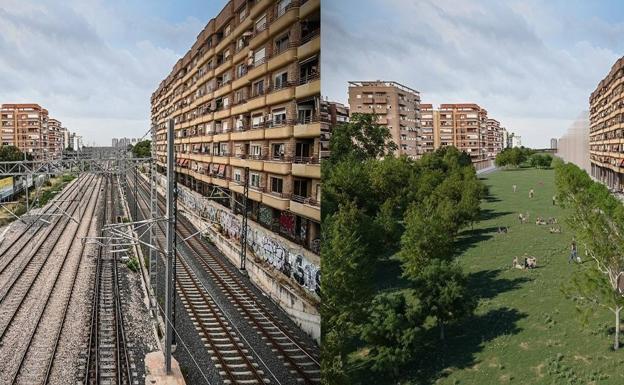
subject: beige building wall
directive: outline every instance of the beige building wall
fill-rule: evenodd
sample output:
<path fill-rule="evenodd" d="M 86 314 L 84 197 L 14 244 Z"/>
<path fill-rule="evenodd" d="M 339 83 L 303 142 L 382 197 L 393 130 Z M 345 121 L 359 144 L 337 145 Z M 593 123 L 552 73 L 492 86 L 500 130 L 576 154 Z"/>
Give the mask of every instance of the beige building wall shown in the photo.
<path fill-rule="evenodd" d="M 349 110 L 351 115 L 355 113 L 371 113 L 377 115 L 377 123 L 389 127 L 393 142 L 398 146 L 397 154 L 404 154 L 415 159 L 419 154 L 418 131 L 420 128 L 420 96 L 419 92 L 396 82 L 376 80 L 378 81 L 349 81 Z"/>
<path fill-rule="evenodd" d="M 216 18 L 210 20 L 193 45 L 152 95 L 152 123 L 156 128 L 156 156 L 160 171 L 164 171 L 166 152 L 166 124 L 171 118 L 175 125 L 175 150 L 179 182 L 201 194 L 212 195 L 216 187 L 232 194 L 235 200 L 242 201 L 245 169 L 249 169 L 249 202 L 252 220 L 313 253 L 319 253 L 321 184 L 320 179 L 321 132 L 320 101 L 320 1 L 230 0 Z M 237 206 L 232 201 L 219 201 L 234 211 Z"/>

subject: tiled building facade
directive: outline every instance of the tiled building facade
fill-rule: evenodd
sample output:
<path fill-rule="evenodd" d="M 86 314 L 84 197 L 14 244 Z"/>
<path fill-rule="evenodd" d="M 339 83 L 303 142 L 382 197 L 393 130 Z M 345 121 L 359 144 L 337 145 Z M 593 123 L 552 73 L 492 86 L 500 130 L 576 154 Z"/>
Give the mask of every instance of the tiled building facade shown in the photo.
<path fill-rule="evenodd" d="M 48 115 L 48 111 L 37 104 L 2 104 L 0 111 L 0 118 L 2 141 L 2 145 L 12 145 L 17 147 L 23 152 L 30 155 L 35 159 L 53 159 L 61 157 L 63 145 L 62 138 L 61 125 L 59 121 L 55 119 L 49 119 Z"/>
<path fill-rule="evenodd" d="M 234 201 L 241 201 L 246 168 L 248 168 L 250 219 L 315 253 L 319 253 L 320 219 L 320 155 L 321 151 L 320 92 L 320 0 L 230 0 L 218 16 L 208 23 L 191 48 L 152 95 L 152 123 L 156 129 L 156 155 L 160 171 L 164 171 L 166 156 L 166 123 L 173 118 L 175 130 L 176 168 L 179 182 L 202 194 L 214 196 L 220 190 L 232 195 L 232 201 L 218 201 L 236 212 L 239 207 Z"/>
<path fill-rule="evenodd" d="M 359 113 L 369 113 L 377 115 L 377 123 L 388 127 L 394 143 L 398 145 L 397 154 L 404 154 L 413 158 L 418 157 L 418 131 L 420 127 L 420 96 L 419 92 L 396 82 L 376 80 L 378 81 L 349 81 L 349 104 L 350 114 Z"/>
<path fill-rule="evenodd" d="M 624 106 L 624 57 L 616 61 L 609 73 L 598 85 L 590 97 L 590 118 L 589 137 L 590 163 L 591 175 L 610 187 L 621 191 L 624 187 L 624 114 L 622 110 Z"/>

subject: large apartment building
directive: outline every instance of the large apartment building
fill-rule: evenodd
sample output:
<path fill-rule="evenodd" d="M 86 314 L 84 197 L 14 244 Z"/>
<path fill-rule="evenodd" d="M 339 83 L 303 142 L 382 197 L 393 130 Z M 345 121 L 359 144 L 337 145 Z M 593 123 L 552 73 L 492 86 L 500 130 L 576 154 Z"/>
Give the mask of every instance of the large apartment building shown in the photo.
<path fill-rule="evenodd" d="M 420 95 L 418 91 L 393 81 L 350 81 L 348 90 L 350 114 L 359 113 L 368 113 L 377 115 L 377 123 L 388 127 L 392 136 L 392 140 L 398 147 L 397 154 L 404 154 L 413 158 L 418 157 L 418 131 L 420 127 Z"/>
<path fill-rule="evenodd" d="M 37 104 L 1 104 L 0 113 L 2 128 L 2 145 L 13 145 L 17 147 L 22 151 L 32 156 L 36 159 L 47 159 L 49 155 L 48 118 L 48 111 Z"/>
<path fill-rule="evenodd" d="M 61 122 L 56 119 L 50 118 L 48 121 L 48 136 L 47 140 L 48 146 L 48 153 L 49 157 L 53 159 L 57 159 L 62 157 L 62 153 L 64 149 L 64 138 L 63 129 Z"/>
<path fill-rule="evenodd" d="M 504 127 L 501 127 L 500 123 L 498 120 L 491 118 L 487 118 L 486 123 L 486 157 L 493 158 L 504 149 L 503 141 L 503 133 Z"/>
<path fill-rule="evenodd" d="M 236 201 L 242 201 L 245 171 L 248 167 L 250 220 L 317 255 L 320 235 L 320 154 L 321 150 L 320 95 L 320 0 L 230 0 L 216 18 L 210 20 L 191 48 L 161 83 L 151 98 L 152 123 L 156 130 L 156 152 L 158 168 L 163 173 L 166 160 L 166 127 L 170 119 L 174 120 L 177 181 L 202 195 L 210 195 L 216 189 L 230 193 L 234 199 L 217 201 L 233 212 L 237 211 Z"/>
<path fill-rule="evenodd" d="M 321 105 L 321 151 L 320 155 L 321 159 L 328 157 L 330 152 L 329 143 L 332 131 L 337 125 L 345 123 L 349 121 L 349 108 L 343 104 L 338 102 L 322 100 Z"/>
<path fill-rule="evenodd" d="M 609 73 L 598 85 L 590 97 L 590 122 L 589 135 L 591 175 L 612 188 L 622 190 L 624 186 L 624 114 L 622 110 L 624 106 L 624 56 L 615 62 Z"/>

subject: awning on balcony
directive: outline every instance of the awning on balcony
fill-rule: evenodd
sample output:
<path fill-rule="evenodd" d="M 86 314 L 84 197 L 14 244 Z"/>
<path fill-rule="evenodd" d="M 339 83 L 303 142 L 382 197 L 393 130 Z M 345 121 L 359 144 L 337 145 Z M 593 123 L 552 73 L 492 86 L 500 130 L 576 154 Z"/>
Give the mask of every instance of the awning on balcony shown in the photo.
<path fill-rule="evenodd" d="M 218 176 L 223 177 L 225 176 L 225 167 L 227 166 L 223 165 L 220 165 L 218 171 Z"/>

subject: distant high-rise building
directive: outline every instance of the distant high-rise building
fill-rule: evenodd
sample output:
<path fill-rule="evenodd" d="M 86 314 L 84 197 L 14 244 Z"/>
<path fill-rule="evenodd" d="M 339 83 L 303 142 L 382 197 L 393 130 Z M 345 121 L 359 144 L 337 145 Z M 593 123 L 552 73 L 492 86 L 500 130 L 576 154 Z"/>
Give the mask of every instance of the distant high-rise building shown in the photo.
<path fill-rule="evenodd" d="M 590 142 L 589 133 L 589 111 L 584 111 L 568 129 L 566 133 L 562 137 L 558 139 L 557 148 L 557 155 L 567 162 L 570 162 L 575 164 L 589 173 L 591 172 L 590 161 L 590 153 L 589 146 Z"/>
<path fill-rule="evenodd" d="M 329 142 L 333 129 L 338 125 L 349 121 L 349 107 L 348 107 L 341 103 L 337 102 L 322 100 L 320 108 L 321 131 L 320 148 L 320 158 L 326 158 L 329 154 Z"/>
<path fill-rule="evenodd" d="M 558 147 L 558 142 L 557 138 L 551 138 L 550 143 L 550 148 L 553 149 L 557 149 Z"/>
<path fill-rule="evenodd" d="M 112 146 L 113 148 L 117 148 L 118 147 L 119 139 L 117 138 L 112 138 Z"/>
<path fill-rule="evenodd" d="M 62 127 L 61 122 L 56 119 L 50 118 L 48 121 L 48 136 L 47 140 L 48 146 L 48 152 L 51 159 L 57 159 L 62 156 L 63 146 L 63 138 Z"/>
<path fill-rule="evenodd" d="M 518 147 L 522 147 L 521 136 L 520 136 L 513 134 L 512 133 L 511 140 L 511 146 L 509 146 L 513 148 Z"/>
<path fill-rule="evenodd" d="M 48 145 L 48 111 L 37 104 L 3 104 L 0 110 L 2 134 L 2 145 L 13 145 L 17 147 L 22 151 L 32 156 L 36 159 L 47 159 L 49 150 Z"/>
<path fill-rule="evenodd" d="M 418 131 L 420 127 L 420 92 L 393 81 L 378 81 L 349 81 L 349 100 L 350 114 L 361 113 L 368 113 L 377 115 L 377 123 L 388 127 L 393 141 L 398 147 L 397 154 L 404 154 L 415 159 L 419 155 L 418 148 Z"/>

